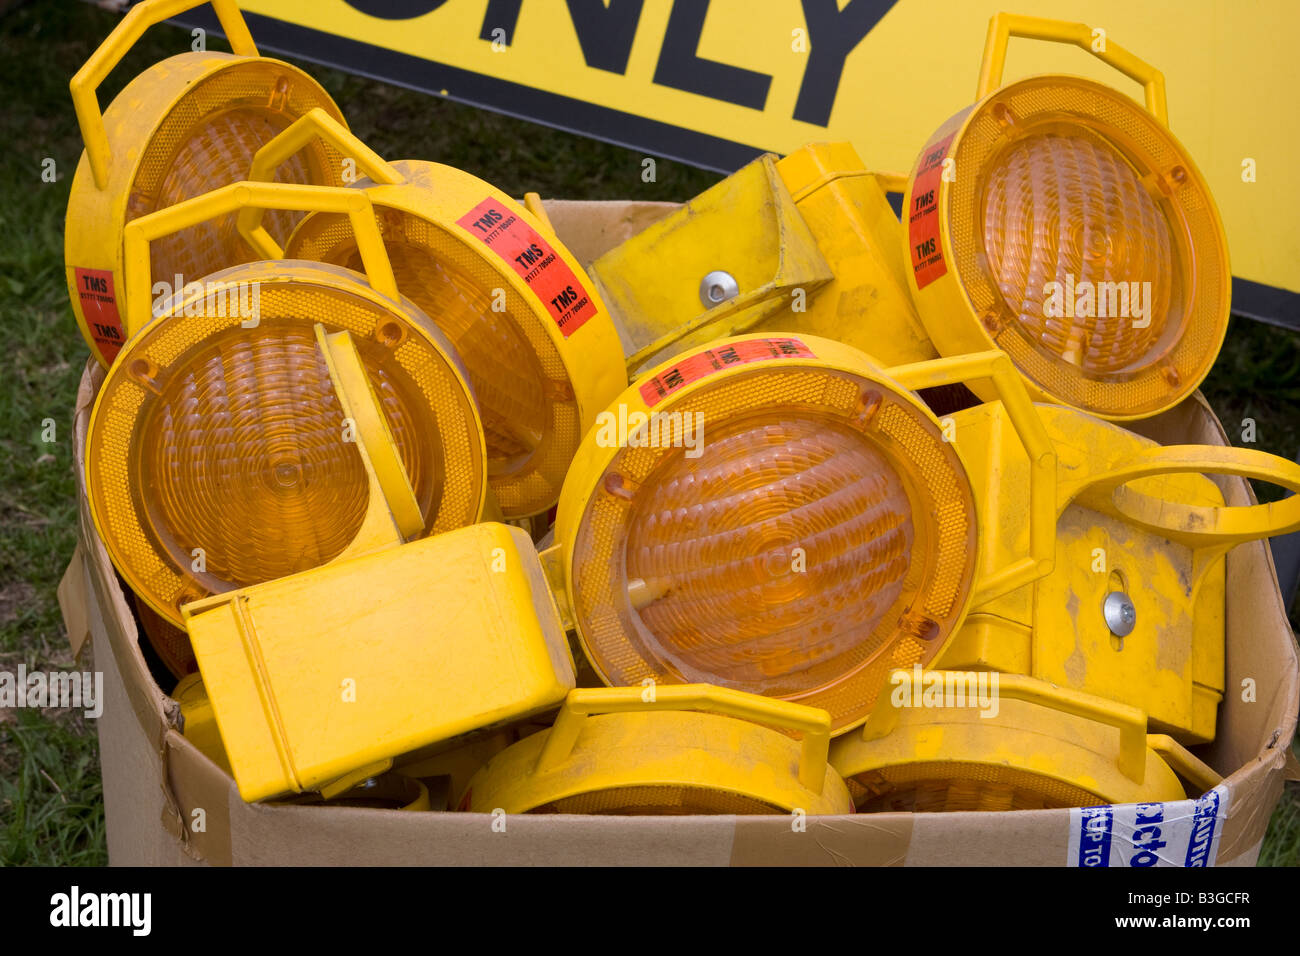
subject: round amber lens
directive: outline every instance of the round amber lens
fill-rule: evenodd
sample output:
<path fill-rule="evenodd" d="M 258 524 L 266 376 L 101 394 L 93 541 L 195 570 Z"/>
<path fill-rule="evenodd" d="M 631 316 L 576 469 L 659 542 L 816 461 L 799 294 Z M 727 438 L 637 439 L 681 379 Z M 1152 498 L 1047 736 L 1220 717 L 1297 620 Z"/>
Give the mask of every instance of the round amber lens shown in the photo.
<path fill-rule="evenodd" d="M 708 438 L 698 459 L 676 449 L 645 484 L 630 517 L 626 553 L 628 588 L 652 647 L 649 652 L 690 680 L 708 680 L 759 693 L 793 694 L 821 684 L 815 668 L 867 642 L 901 592 L 909 564 L 913 534 L 910 503 L 899 476 L 887 459 L 846 426 L 823 417 L 790 414 L 731 420 Z"/>
<path fill-rule="evenodd" d="M 1080 130 L 1033 132 L 1014 141 L 990 166 L 983 202 L 983 243 L 992 279 L 1026 338 L 1039 350 L 1091 375 L 1107 375 L 1150 365 L 1164 354 L 1160 346 L 1171 314 L 1178 314 L 1175 249 L 1170 223 L 1132 167 L 1111 145 Z"/>
<path fill-rule="evenodd" d="M 464 365 L 479 408 L 485 433 L 491 473 L 510 472 L 523 466 L 542 443 L 550 418 L 543 372 L 534 349 L 521 332 L 517 319 L 494 306 L 491 290 L 479 286 L 428 249 L 390 238 L 386 245 L 399 289 L 430 317 L 452 343 Z M 347 260 L 348 267 L 362 272 L 359 253 L 354 250 Z"/>
<path fill-rule="evenodd" d="M 142 495 L 154 534 L 169 552 L 185 555 L 201 548 L 205 573 L 235 588 L 318 566 L 341 553 L 359 530 L 368 502 L 367 477 L 355 443 L 342 441 L 343 414 L 311 329 L 285 329 L 268 336 L 230 335 L 207 345 L 165 383 L 142 426 L 142 472 L 151 482 Z"/>
<path fill-rule="evenodd" d="M 131 220 L 247 178 L 255 153 L 290 124 L 294 117 L 267 109 L 237 108 L 215 113 L 187 132 L 168 163 L 153 201 L 129 203 L 127 219 Z M 235 214 L 226 214 L 150 243 L 153 278 L 171 283 L 178 274 L 187 282 L 199 280 L 220 270 L 258 258 L 237 233 Z M 277 169 L 275 181 L 308 185 L 314 181 L 305 150 L 290 158 Z M 296 211 L 268 211 L 263 222 L 272 236 L 283 242 L 304 214 Z"/>

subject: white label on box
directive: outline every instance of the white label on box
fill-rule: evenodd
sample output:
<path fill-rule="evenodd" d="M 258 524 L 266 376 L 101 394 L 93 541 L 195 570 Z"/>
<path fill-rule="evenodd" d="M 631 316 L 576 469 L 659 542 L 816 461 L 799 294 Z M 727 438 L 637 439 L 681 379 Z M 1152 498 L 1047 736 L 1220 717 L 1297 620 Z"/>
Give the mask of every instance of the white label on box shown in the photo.
<path fill-rule="evenodd" d="M 1081 867 L 1206 867 L 1215 865 L 1223 822 L 1226 817 L 1229 795 L 1228 789 L 1221 784 L 1198 799 L 1144 804 L 1113 805 L 1072 809 L 1067 865 Z"/>

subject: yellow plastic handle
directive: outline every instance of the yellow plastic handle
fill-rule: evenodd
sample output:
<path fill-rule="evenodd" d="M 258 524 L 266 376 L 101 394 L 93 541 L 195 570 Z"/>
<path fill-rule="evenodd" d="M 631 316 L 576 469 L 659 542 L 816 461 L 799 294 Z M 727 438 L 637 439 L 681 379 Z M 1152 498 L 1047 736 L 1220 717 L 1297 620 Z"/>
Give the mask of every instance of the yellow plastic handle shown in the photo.
<path fill-rule="evenodd" d="M 1117 765 L 1123 775 L 1140 784 L 1144 781 L 1147 755 L 1146 714 L 1137 708 L 1021 675 L 999 673 L 996 692 L 999 700 L 1018 700 L 1117 728 L 1121 737 Z M 862 729 L 862 739 L 867 741 L 885 738 L 897 726 L 900 708 L 888 703 L 889 695 L 883 693 Z M 923 673 L 943 679 L 946 685 L 949 679 L 964 681 L 975 675 L 971 672 L 932 670 Z M 901 680 L 912 680 L 912 671 L 896 669 L 890 672 L 889 683 L 896 684 Z"/>
<path fill-rule="evenodd" d="M 149 321 L 150 313 L 150 242 L 202 222 L 255 205 L 270 209 L 320 211 L 344 213 L 349 216 L 371 288 L 395 300 L 399 298 L 394 277 L 370 201 L 363 191 L 338 187 L 242 182 L 229 185 L 131 221 L 123 230 L 126 302 L 126 337 L 130 338 Z M 263 228 L 243 235 L 255 251 L 265 259 L 282 259 L 283 251 Z"/>
<path fill-rule="evenodd" d="M 905 387 L 912 390 L 983 379 L 993 384 L 1028 455 L 1030 463 L 1030 553 L 982 577 L 976 584 L 971 603 L 972 608 L 1003 595 L 1051 573 L 1055 559 L 1057 457 L 1054 446 L 1026 390 L 1023 379 L 1006 353 L 995 350 L 937 359 L 887 369 L 886 373 Z"/>
<path fill-rule="evenodd" d="M 70 90 L 95 184 L 98 189 L 105 189 L 112 154 L 97 97 L 98 87 L 149 27 L 209 2 L 235 54 L 250 57 L 258 56 L 258 51 L 235 0 L 147 0 L 131 9 L 103 43 L 91 56 L 70 82 Z"/>
<path fill-rule="evenodd" d="M 256 182 L 271 182 L 279 165 L 317 138 L 331 145 L 346 156 L 354 160 L 358 169 L 377 183 L 396 185 L 406 182 L 398 171 L 320 107 L 316 107 L 302 116 L 260 148 L 255 155 L 247 179 Z M 238 226 L 240 233 L 246 236 L 260 230 L 264 209 L 255 206 L 246 208 L 239 213 Z"/>
<path fill-rule="evenodd" d="M 410 539 L 424 530 L 424 519 L 396 444 L 355 345 L 347 332 L 327 333 L 319 322 L 315 327 L 317 343 L 325 357 L 328 370 L 345 418 L 355 424 L 356 441 L 368 459 L 392 520 L 403 539 Z"/>
<path fill-rule="evenodd" d="M 584 718 L 596 714 L 692 710 L 733 717 L 799 732 L 803 736 L 798 779 L 802 785 L 818 795 L 823 790 L 830 737 L 831 717 L 825 710 L 707 684 L 684 684 L 588 689 L 578 689 L 570 692 L 535 764 L 538 772 L 553 768 L 569 756 L 580 734 Z"/>
<path fill-rule="evenodd" d="M 1199 793 L 1203 793 L 1213 788 L 1223 781 L 1221 776 L 1171 737 L 1164 735 L 1147 735 L 1147 746 L 1164 760 L 1176 773 L 1199 789 Z"/>
<path fill-rule="evenodd" d="M 1261 451 L 1227 446 L 1184 445 L 1149 448 L 1134 458 L 1100 474 L 1087 475 L 1059 485 L 1060 508 L 1073 501 L 1116 514 L 1135 525 L 1192 547 L 1220 545 L 1228 546 L 1300 530 L 1300 464 Z M 1262 480 L 1298 493 L 1273 503 L 1241 506 L 1200 506 L 1165 500 L 1126 487 L 1134 479 L 1181 473 L 1221 474 Z"/>
<path fill-rule="evenodd" d="M 1000 85 L 1010 36 L 1075 45 L 1144 86 L 1147 108 L 1162 125 L 1168 126 L 1167 104 L 1164 76 L 1159 70 L 1085 24 L 1003 13 L 997 13 L 990 21 L 976 95 L 977 103 Z"/>

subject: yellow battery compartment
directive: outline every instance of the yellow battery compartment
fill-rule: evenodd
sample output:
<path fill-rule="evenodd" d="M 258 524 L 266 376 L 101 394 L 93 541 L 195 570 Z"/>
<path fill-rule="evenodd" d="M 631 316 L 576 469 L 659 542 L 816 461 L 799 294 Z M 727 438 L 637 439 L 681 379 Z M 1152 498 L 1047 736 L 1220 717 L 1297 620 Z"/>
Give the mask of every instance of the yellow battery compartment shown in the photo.
<path fill-rule="evenodd" d="M 1224 553 L 1234 544 L 1300 528 L 1300 507 L 1280 503 L 1252 512 L 1247 508 L 1227 508 L 1218 486 L 1201 472 L 1239 474 L 1300 488 L 1300 467 L 1279 458 L 1244 449 L 1194 446 L 1163 448 L 1120 427 L 1061 406 L 1038 405 L 1037 409 L 1056 450 L 1058 467 L 1053 571 L 1035 582 L 985 603 L 974 602 L 962 627 L 938 659 L 938 666 L 951 669 L 980 668 L 1023 674 L 1129 705 L 1149 714 L 1152 728 L 1190 744 L 1212 740 L 1224 687 L 1225 605 Z M 954 439 L 971 469 L 981 523 L 981 566 L 998 565 L 1028 546 L 1028 459 L 1009 435 L 1007 416 L 1000 403 L 990 403 L 952 415 Z"/>
<path fill-rule="evenodd" d="M 284 805 L 348 807 L 426 811 L 431 809 L 429 791 L 421 781 L 392 773 L 384 773 L 364 780 L 327 801 L 318 793 L 304 793 L 285 798 Z M 232 773 L 213 709 L 200 675 L 196 673 L 185 676 L 170 694 L 180 707 L 181 713 L 180 729 L 186 738 L 209 759 L 227 774 Z"/>
<path fill-rule="evenodd" d="M 657 815 L 806 813 L 810 815 L 850 813 L 853 807 L 844 783 L 826 763 L 831 718 L 825 711 L 708 685 L 650 686 L 575 690 L 569 694 L 552 729 L 528 737 L 494 757 L 472 780 L 459 808 L 475 812 Z"/>
<path fill-rule="evenodd" d="M 376 397 L 348 333 L 328 334 L 319 326 L 316 333 L 341 403 L 359 423 L 357 446 L 368 480 L 367 547 L 322 567 L 184 605 L 183 616 L 242 798 L 250 802 L 312 789 L 329 799 L 390 768 L 395 758 L 554 708 L 574 686 L 574 671 L 565 634 L 531 541 L 522 530 L 488 522 L 403 544 L 396 515 L 413 502 L 412 491 L 378 412 Z"/>
<path fill-rule="evenodd" d="M 71 82 L 72 98 L 86 146 L 70 188 L 65 235 L 65 266 L 73 311 L 94 357 L 107 368 L 131 333 L 124 285 L 122 231 L 128 222 L 246 177 L 255 152 L 310 109 L 320 109 L 341 124 L 341 112 L 321 86 L 295 66 L 259 55 L 234 0 L 214 0 L 211 4 L 235 53 L 187 52 L 170 57 L 135 77 L 101 114 L 95 91 L 147 28 L 202 4 L 191 0 L 148 0 L 133 7 Z M 188 227 L 156 243 L 150 253 L 152 280 L 144 285 L 147 294 L 157 281 L 178 288 L 227 267 L 260 258 L 237 232 L 233 213 Z M 282 181 L 306 184 L 342 185 L 342 156 L 328 144 L 314 144 L 278 173 Z M 302 214 L 299 210 L 276 210 L 267 221 L 273 234 L 283 242 Z"/>
<path fill-rule="evenodd" d="M 935 357 L 910 299 L 898 235 L 901 227 L 885 196 L 885 187 L 903 189 L 898 179 L 869 172 L 849 143 L 811 144 L 785 158 L 763 156 L 593 262 L 589 269 L 619 325 L 629 369 L 635 372 L 720 337 L 759 331 L 815 334 L 858 347 L 888 366 Z"/>

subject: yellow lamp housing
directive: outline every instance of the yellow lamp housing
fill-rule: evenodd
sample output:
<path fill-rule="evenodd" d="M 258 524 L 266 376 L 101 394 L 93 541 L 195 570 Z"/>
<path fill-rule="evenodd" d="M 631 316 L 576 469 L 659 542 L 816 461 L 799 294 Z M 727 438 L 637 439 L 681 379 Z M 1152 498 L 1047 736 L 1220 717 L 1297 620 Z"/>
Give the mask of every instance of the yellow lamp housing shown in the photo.
<path fill-rule="evenodd" d="M 321 140 L 355 162 L 360 177 L 352 185 L 371 199 L 400 288 L 440 327 L 464 362 L 486 432 L 490 488 L 503 516 L 516 519 L 544 512 L 556 502 L 570 460 L 597 413 L 628 384 L 618 334 L 593 284 L 545 220 L 540 204 L 533 214 L 484 181 L 450 166 L 415 160 L 386 163 L 323 110 L 313 110 L 261 149 L 253 161 L 250 180 L 269 180 L 276 169 L 309 144 Z M 287 256 L 358 268 L 358 244 L 342 215 L 321 211 L 303 219 L 286 245 Z M 250 208 L 244 215 L 244 228 L 255 226 L 261 211 Z"/>
<path fill-rule="evenodd" d="M 889 691 L 860 730 L 832 742 L 830 762 L 845 779 L 859 812 L 943 812 L 1029 810 L 1182 800 L 1218 785 L 1220 776 L 1168 736 L 1146 735 L 1146 716 L 1137 709 L 1021 676 L 920 670 L 893 672 Z M 980 678 L 987 684 L 981 697 Z"/>
<path fill-rule="evenodd" d="M 979 668 L 1023 674 L 1135 707 L 1148 714 L 1153 728 L 1189 744 L 1207 742 L 1215 737 L 1217 707 L 1224 693 L 1225 603 L 1225 553 L 1236 544 L 1300 529 L 1300 496 L 1264 506 L 1225 507 L 1222 492 L 1207 474 L 1230 474 L 1271 482 L 1296 492 L 1300 489 L 1300 465 L 1258 451 L 1218 446 L 1160 446 L 1125 429 L 1068 408 L 1044 405 L 1036 408 L 1056 451 L 1058 466 L 1052 571 L 1037 581 L 991 601 L 974 601 L 961 629 L 938 659 L 938 666 L 954 669 Z M 1003 565 L 1028 547 L 1027 529 L 1029 462 L 1016 443 L 1006 440 L 1006 413 L 994 402 L 952 415 L 954 439 L 971 471 L 981 531 L 980 567 Z"/>
<path fill-rule="evenodd" d="M 889 670 L 932 661 L 961 621 L 973 593 L 982 602 L 1041 577 L 1050 567 L 1054 455 L 1010 360 L 998 352 L 883 370 L 864 354 L 844 344 L 809 336 L 775 338 L 751 334 L 720 341 L 685 354 L 646 373 L 602 415 L 579 449 L 558 506 L 554 546 L 543 555 L 568 619 L 600 680 L 615 685 L 709 683 L 824 708 L 832 714 L 832 733 L 843 733 L 865 719 Z M 909 389 L 984 378 L 993 379 L 1035 464 L 1031 488 L 1036 529 L 1031 553 L 975 578 L 974 557 L 979 553 L 973 494 L 965 467 L 939 421 Z"/>
<path fill-rule="evenodd" d="M 1210 190 L 1186 150 L 1168 130 L 1163 75 L 1109 38 L 1097 49 L 1092 29 L 1083 24 L 999 14 L 992 19 L 975 104 L 955 115 L 936 131 L 918 157 L 905 193 L 907 276 L 922 321 L 940 355 L 1003 349 L 1013 358 L 1037 400 L 1069 405 L 1107 419 L 1126 420 L 1156 415 L 1191 394 L 1211 368 L 1226 333 L 1231 285 L 1226 239 Z M 1109 86 L 1069 75 L 1042 75 L 999 86 L 1009 35 L 1077 45 L 1145 86 L 1146 108 Z"/>
<path fill-rule="evenodd" d="M 830 717 L 825 711 L 708 685 L 650 686 L 574 690 L 568 695 L 552 729 L 528 737 L 494 757 L 472 780 L 459 808 L 474 812 L 654 815 L 746 814 L 842 814 L 854 811 L 842 779 L 827 765 Z"/>
<path fill-rule="evenodd" d="M 391 767 L 395 758 L 555 708 L 574 687 L 574 669 L 564 631 L 531 540 L 522 530 L 488 522 L 403 544 L 400 515 L 414 506 L 414 497 L 351 336 L 317 329 L 317 337 L 341 404 L 358 420 L 357 447 L 368 481 L 367 547 L 324 566 L 184 605 L 183 615 L 241 797 L 251 802 L 311 789 L 329 800 Z"/>
<path fill-rule="evenodd" d="M 376 426 L 391 430 L 397 453 L 382 445 L 377 467 L 411 481 L 412 498 L 393 503 L 403 538 L 457 529 L 481 518 L 486 495 L 486 443 L 469 388 L 451 346 L 419 309 L 398 295 L 370 204 L 361 190 L 248 182 L 232 185 L 134 221 L 126 227 L 126 276 L 134 334 L 108 373 L 93 410 L 87 438 L 86 471 L 91 516 L 112 560 L 135 593 L 168 621 L 180 626 L 183 603 L 287 575 L 355 553 L 364 543 L 369 512 L 366 475 L 354 433 L 372 425 L 341 409 L 313 327 L 350 332 L 377 397 Z M 247 233 L 251 244 L 271 260 L 226 269 L 160 303 L 151 322 L 147 297 L 149 241 L 199 222 L 240 211 L 253 203 L 272 208 L 332 209 L 348 216 L 357 232 L 368 276 L 320 263 L 279 260 L 280 250 L 263 228 Z"/>
<path fill-rule="evenodd" d="M 131 332 L 125 321 L 131 304 L 124 301 L 122 230 L 127 222 L 244 178 L 257 149 L 306 112 L 319 108 L 341 123 L 339 109 L 319 84 L 295 66 L 259 55 L 235 0 L 210 0 L 234 53 L 187 52 L 172 56 L 135 77 L 101 114 L 96 90 L 147 28 L 202 4 L 195 0 L 147 0 L 134 6 L 71 81 L 71 93 L 85 145 L 69 194 L 65 235 L 65 267 L 73 311 L 92 354 L 107 368 Z M 154 245 L 151 262 L 153 279 L 177 287 L 257 257 L 237 233 L 233 215 L 191 226 Z M 340 154 L 324 143 L 313 146 L 280 172 L 284 181 L 341 186 L 343 171 Z M 274 214 L 271 230 L 281 238 L 288 236 L 298 212 L 282 209 Z"/>
<path fill-rule="evenodd" d="M 170 695 L 179 705 L 181 714 L 180 731 L 199 751 L 227 774 L 232 772 L 212 706 L 200 674 L 193 673 L 182 678 Z"/>
<path fill-rule="evenodd" d="M 899 237 L 901 227 L 885 196 L 886 187 L 902 192 L 902 177 L 870 172 L 849 143 L 810 144 L 782 159 L 764 155 L 594 261 L 589 271 L 618 323 L 629 370 L 637 371 L 720 337 L 759 331 L 811 334 L 853 345 L 889 365 L 926 360 L 936 356 L 911 302 Z"/>

